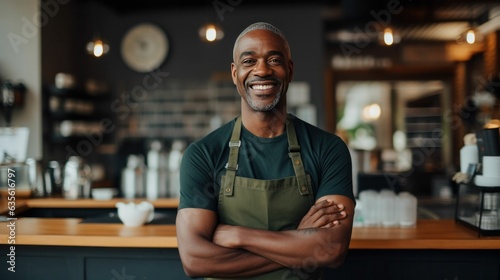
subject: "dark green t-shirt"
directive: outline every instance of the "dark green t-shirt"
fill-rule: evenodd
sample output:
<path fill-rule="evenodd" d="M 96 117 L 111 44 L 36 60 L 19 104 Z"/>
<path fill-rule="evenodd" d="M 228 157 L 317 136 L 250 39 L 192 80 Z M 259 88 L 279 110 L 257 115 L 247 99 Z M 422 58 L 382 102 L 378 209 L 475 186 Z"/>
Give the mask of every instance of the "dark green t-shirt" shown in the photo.
<path fill-rule="evenodd" d="M 200 139 L 190 144 L 184 153 L 181 165 L 180 174 L 181 193 L 179 208 L 200 208 L 217 211 L 218 200 L 221 178 L 226 172 L 225 168 L 229 154 L 229 143 L 235 121 L 235 119 Z M 332 134 L 290 115 L 296 131 L 298 142 L 301 148 L 301 155 L 306 173 L 311 176 L 315 198 L 334 194 L 347 196 L 354 200 L 352 185 L 352 171 L 350 153 L 344 142 L 336 135 Z M 236 176 L 267 180 L 278 179 L 295 175 L 291 160 L 288 154 L 288 141 L 286 133 L 274 138 L 261 138 L 254 135 L 243 127 L 241 133 L 241 144 L 238 161 L 238 168 Z"/>

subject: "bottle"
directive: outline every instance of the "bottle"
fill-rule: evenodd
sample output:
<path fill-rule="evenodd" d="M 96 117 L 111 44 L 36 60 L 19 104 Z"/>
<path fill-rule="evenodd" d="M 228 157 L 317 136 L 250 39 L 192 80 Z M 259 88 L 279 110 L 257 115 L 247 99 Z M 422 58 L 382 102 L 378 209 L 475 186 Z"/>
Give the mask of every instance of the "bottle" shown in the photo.
<path fill-rule="evenodd" d="M 160 141 L 156 140 L 151 143 L 150 148 L 147 155 L 147 167 L 151 169 L 160 169 L 165 168 L 166 164 L 166 159 L 165 155 L 162 150 L 162 145 Z"/>
<path fill-rule="evenodd" d="M 127 166 L 122 170 L 122 185 L 121 185 L 123 197 L 129 199 L 137 198 L 143 196 L 144 192 L 144 159 L 142 155 L 138 154 L 132 154 L 128 156 L 127 162 Z"/>
<path fill-rule="evenodd" d="M 91 174 L 91 168 L 89 164 L 85 163 L 82 157 L 76 156 L 71 156 L 66 163 L 64 168 L 63 185 L 63 195 L 65 199 L 90 198 L 91 185 L 92 181 Z"/>
<path fill-rule="evenodd" d="M 172 145 L 172 149 L 169 154 L 168 167 L 169 172 L 168 175 L 169 180 L 168 189 L 169 187 L 168 195 L 169 197 L 176 198 L 180 197 L 180 166 L 183 154 L 183 151 L 186 145 L 183 141 L 179 140 L 175 140 Z"/>
<path fill-rule="evenodd" d="M 464 145 L 460 150 L 460 172 L 463 173 L 467 173 L 467 170 L 470 164 L 477 164 L 478 162 L 478 147 L 476 143 L 476 135 L 473 133 L 469 133 L 464 136 Z"/>
<path fill-rule="evenodd" d="M 162 150 L 162 144 L 156 140 L 151 143 L 151 147 L 148 153 L 147 158 L 146 185 L 146 197 L 151 200 L 154 200 L 160 197 L 167 197 L 167 168 L 166 170 L 167 159 L 165 154 Z"/>

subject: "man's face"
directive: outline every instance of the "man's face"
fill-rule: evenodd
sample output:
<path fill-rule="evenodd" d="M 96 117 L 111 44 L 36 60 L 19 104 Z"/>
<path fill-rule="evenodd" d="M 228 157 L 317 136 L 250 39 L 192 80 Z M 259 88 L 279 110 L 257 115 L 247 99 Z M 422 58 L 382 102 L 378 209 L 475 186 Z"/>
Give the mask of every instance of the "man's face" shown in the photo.
<path fill-rule="evenodd" d="M 270 31 L 264 30 L 255 30 L 249 32 L 238 41 L 235 49 L 233 61 L 231 67 L 232 79 L 239 93 L 242 97 L 253 110 L 264 112 L 273 110 L 280 102 L 284 105 L 285 95 L 293 75 L 293 63 L 290 58 L 290 54 L 283 39 Z"/>

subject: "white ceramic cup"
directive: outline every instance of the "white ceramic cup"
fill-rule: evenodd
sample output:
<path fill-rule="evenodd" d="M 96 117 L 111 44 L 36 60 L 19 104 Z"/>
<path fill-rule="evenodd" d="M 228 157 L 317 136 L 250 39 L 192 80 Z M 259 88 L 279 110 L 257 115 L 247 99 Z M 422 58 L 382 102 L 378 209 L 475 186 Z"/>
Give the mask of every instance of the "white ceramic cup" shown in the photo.
<path fill-rule="evenodd" d="M 483 156 L 482 163 L 482 175 L 485 177 L 499 177 L 500 179 L 500 156 Z"/>
<path fill-rule="evenodd" d="M 92 194 L 92 197 L 96 200 L 109 200 L 113 198 L 117 193 L 117 190 L 113 188 L 95 188 L 91 190 Z"/>
<path fill-rule="evenodd" d="M 144 201 L 137 204 L 133 202 L 126 203 L 122 202 L 117 202 L 116 204 L 118 216 L 125 226 L 134 227 L 141 226 L 148 222 L 152 221 L 154 217 L 154 206 L 150 202 Z"/>

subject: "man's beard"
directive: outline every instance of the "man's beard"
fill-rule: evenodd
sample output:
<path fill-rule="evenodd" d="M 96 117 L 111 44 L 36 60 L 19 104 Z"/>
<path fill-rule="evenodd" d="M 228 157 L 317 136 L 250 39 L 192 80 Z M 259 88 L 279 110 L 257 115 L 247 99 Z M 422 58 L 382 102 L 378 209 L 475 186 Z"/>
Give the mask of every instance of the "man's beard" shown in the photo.
<path fill-rule="evenodd" d="M 250 107 L 256 111 L 263 112 L 267 112 L 273 110 L 279 102 L 281 98 L 282 93 L 280 92 L 275 98 L 271 104 L 263 105 L 265 106 L 260 106 L 254 102 L 250 94 L 246 90 L 246 100 Z"/>

